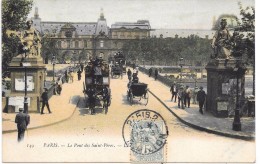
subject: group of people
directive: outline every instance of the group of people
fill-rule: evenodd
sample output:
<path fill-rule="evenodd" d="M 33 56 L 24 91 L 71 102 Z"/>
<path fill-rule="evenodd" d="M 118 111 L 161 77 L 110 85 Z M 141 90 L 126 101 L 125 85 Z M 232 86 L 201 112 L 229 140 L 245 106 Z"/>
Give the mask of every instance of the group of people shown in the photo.
<path fill-rule="evenodd" d="M 178 98 L 178 107 L 184 109 L 186 107 L 190 108 L 190 102 L 191 98 L 193 98 L 193 102 L 195 105 L 197 100 L 199 103 L 199 111 L 202 115 L 203 113 L 203 109 L 202 111 L 206 98 L 206 94 L 202 87 L 201 86 L 199 91 L 196 87 L 195 87 L 194 91 L 190 90 L 192 89 L 188 87 L 190 86 L 186 86 L 185 90 L 183 86 L 177 86 L 174 82 L 170 89 L 171 95 L 172 93 L 171 101 L 173 101 L 173 98 L 175 103 Z"/>
<path fill-rule="evenodd" d="M 87 67 L 86 65 L 85 71 L 87 76 L 92 77 L 92 83 L 95 84 L 103 84 L 103 75 L 107 75 L 108 77 L 109 71 L 109 67 L 107 63 L 101 58 L 103 57 L 96 57 L 96 58 L 94 61 L 91 57 L 90 60 L 88 62 Z"/>
<path fill-rule="evenodd" d="M 154 72 L 154 79 L 157 80 L 159 72 L 157 68 L 156 68 Z M 151 77 L 153 72 L 152 66 L 150 69 L 149 67 L 149 77 Z"/>
<path fill-rule="evenodd" d="M 139 82 L 138 73 L 138 69 L 134 68 L 136 69 L 133 69 L 133 74 L 132 71 L 129 69 L 128 68 L 127 74 L 129 82 L 134 83 L 138 83 Z"/>

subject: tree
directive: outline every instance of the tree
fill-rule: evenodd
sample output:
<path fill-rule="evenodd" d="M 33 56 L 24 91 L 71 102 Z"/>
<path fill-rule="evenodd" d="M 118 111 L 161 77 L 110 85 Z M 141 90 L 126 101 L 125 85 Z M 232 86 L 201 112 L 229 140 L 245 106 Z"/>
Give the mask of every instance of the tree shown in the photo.
<path fill-rule="evenodd" d="M 17 31 L 25 28 L 26 26 L 26 20 L 29 13 L 32 8 L 33 2 L 33 0 L 18 0 L 20 1 L 14 0 L 3 0 L 2 3 L 2 77 L 4 78 L 9 75 L 8 74 L 8 68 L 10 61 L 11 63 L 12 58 L 18 54 L 18 51 L 19 39 L 14 37 L 10 38 L 7 37 L 6 30 L 8 29 Z"/>
<path fill-rule="evenodd" d="M 235 30 L 233 36 L 234 42 L 235 42 L 234 46 L 232 50 L 235 57 L 240 57 L 244 60 L 245 64 L 253 66 L 253 93 L 251 94 L 255 95 L 255 8 L 253 7 L 249 7 L 243 8 L 242 4 L 240 2 L 239 4 L 241 19 L 239 20 L 238 18 L 238 26 Z"/>
<path fill-rule="evenodd" d="M 59 56 L 57 55 L 59 55 L 57 47 L 57 40 L 53 38 L 52 39 L 52 34 L 47 34 L 49 33 L 45 34 L 42 38 L 41 45 L 42 43 L 42 49 L 41 47 L 42 52 L 41 54 L 42 56 L 45 60 L 45 64 L 48 64 L 48 60 L 52 58 L 52 54 L 53 56 L 54 54 L 59 61 L 61 57 Z"/>

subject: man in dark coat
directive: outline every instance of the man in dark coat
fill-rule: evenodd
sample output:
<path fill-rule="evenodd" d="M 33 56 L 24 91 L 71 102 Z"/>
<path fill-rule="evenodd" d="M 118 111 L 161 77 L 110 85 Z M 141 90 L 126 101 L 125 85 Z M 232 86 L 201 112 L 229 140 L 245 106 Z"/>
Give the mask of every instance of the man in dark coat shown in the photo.
<path fill-rule="evenodd" d="M 199 111 L 202 115 L 203 113 L 202 109 L 206 98 L 206 94 L 204 90 L 203 91 L 203 87 L 200 87 L 200 89 L 197 94 L 197 100 L 199 103 Z"/>
<path fill-rule="evenodd" d="M 155 74 L 155 81 L 157 79 L 158 73 L 158 69 L 156 67 L 155 71 L 154 76 Z"/>
<path fill-rule="evenodd" d="M 170 91 L 172 94 L 171 100 L 172 102 L 174 97 L 174 102 L 176 102 L 177 95 L 178 91 L 176 84 L 177 83 L 173 83 L 170 89 Z"/>
<path fill-rule="evenodd" d="M 152 73 L 152 72 L 153 71 L 151 67 L 149 70 L 149 77 L 151 77 Z"/>
<path fill-rule="evenodd" d="M 130 69 L 128 69 L 127 74 L 129 82 L 131 81 L 132 77 L 132 73 Z"/>
<path fill-rule="evenodd" d="M 46 105 L 49 112 L 49 113 L 53 113 L 50 111 L 50 108 L 48 102 L 48 95 L 47 90 L 49 89 L 45 88 L 43 89 L 46 91 L 43 92 L 41 96 L 42 100 L 42 103 L 41 114 L 45 114 L 43 112 L 45 105 Z"/>
<path fill-rule="evenodd" d="M 82 80 L 81 79 L 81 75 L 82 71 L 79 69 L 77 72 L 78 77 L 78 81 Z"/>
<path fill-rule="evenodd" d="M 18 142 L 22 141 L 24 139 L 24 135 L 25 131 L 26 130 L 28 125 L 30 122 L 30 116 L 28 114 L 24 113 L 23 112 L 23 108 L 20 108 L 19 111 L 20 112 L 16 115 L 15 120 L 16 125 L 17 123 L 18 135 Z"/>
<path fill-rule="evenodd" d="M 69 71 L 65 70 L 64 74 L 66 82 L 67 84 L 68 82 L 68 72 Z"/>

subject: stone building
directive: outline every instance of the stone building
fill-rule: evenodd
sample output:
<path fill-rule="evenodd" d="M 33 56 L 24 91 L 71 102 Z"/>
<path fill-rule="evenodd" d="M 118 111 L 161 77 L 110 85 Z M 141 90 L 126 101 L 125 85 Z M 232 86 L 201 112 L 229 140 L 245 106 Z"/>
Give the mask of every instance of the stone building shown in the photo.
<path fill-rule="evenodd" d="M 151 27 L 149 21 L 145 20 L 139 20 L 136 22 L 121 22 L 112 24 L 111 28 L 108 27 L 103 11 L 101 10 L 100 16 L 97 22 L 54 22 L 42 21 L 39 16 L 38 9 L 36 6 L 34 17 L 32 18 L 34 27 L 43 35 L 48 35 L 51 39 L 55 39 L 57 44 L 56 46 L 58 50 L 58 56 L 64 61 L 70 60 L 75 56 L 82 56 L 86 60 L 90 56 L 94 57 L 102 55 L 104 59 L 108 59 L 112 55 L 121 50 L 124 42 L 130 39 L 141 39 L 150 36 Z M 44 56 L 50 56 L 50 54 L 44 54 Z"/>

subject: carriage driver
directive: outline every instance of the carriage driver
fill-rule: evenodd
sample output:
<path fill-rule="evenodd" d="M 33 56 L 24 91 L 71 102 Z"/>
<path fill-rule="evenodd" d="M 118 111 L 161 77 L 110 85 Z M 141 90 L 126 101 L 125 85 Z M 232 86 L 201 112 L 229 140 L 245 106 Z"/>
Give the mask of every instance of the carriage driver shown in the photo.
<path fill-rule="evenodd" d="M 132 83 L 139 83 L 139 78 L 137 77 L 137 73 L 133 73 L 133 76 Z"/>

